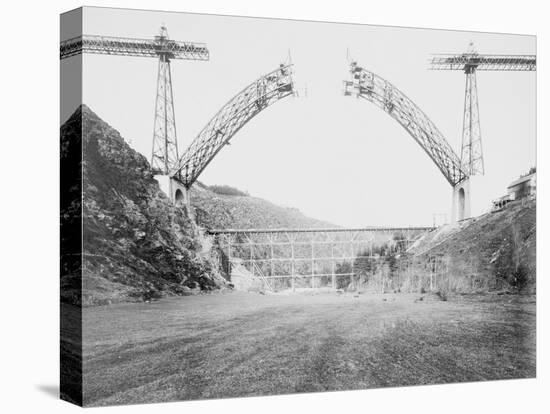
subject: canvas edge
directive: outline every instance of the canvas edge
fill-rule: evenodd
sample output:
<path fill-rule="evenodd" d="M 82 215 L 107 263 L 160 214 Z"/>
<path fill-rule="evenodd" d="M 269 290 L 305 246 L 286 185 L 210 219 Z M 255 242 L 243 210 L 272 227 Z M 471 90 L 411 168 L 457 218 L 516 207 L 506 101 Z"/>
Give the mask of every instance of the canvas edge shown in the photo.
<path fill-rule="evenodd" d="M 59 395 L 62 400 L 81 406 L 83 405 L 82 345 L 82 202 L 82 139 L 67 143 L 60 140 L 60 382 Z M 60 61 L 60 125 L 64 124 L 66 114 L 71 114 L 75 108 L 80 108 L 82 103 L 82 54 Z M 60 15 L 60 40 L 82 35 L 83 9 L 78 8 Z M 71 118 L 77 117 L 76 123 L 80 125 L 80 139 L 82 135 L 82 124 L 81 113 L 77 111 Z"/>

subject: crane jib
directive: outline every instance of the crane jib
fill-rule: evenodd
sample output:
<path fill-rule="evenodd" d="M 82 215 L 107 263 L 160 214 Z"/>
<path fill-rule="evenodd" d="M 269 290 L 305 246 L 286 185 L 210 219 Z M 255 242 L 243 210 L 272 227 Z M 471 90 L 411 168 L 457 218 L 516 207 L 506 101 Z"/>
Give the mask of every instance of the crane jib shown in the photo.
<path fill-rule="evenodd" d="M 168 39 L 161 40 L 157 39 L 140 39 L 87 35 L 77 37 L 61 42 L 60 49 L 60 58 L 63 59 L 83 53 L 89 53 L 115 55 L 146 57 L 157 57 L 161 55 L 167 55 L 172 59 L 199 60 L 209 60 L 209 51 L 206 45 L 202 43 L 179 41 Z"/>

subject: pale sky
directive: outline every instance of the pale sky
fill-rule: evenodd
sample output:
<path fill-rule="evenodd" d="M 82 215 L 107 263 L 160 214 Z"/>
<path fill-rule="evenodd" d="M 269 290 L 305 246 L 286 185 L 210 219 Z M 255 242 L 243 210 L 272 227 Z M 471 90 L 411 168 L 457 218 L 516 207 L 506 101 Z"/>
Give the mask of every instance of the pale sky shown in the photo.
<path fill-rule="evenodd" d="M 281 205 L 296 207 L 309 216 L 344 226 L 395 225 L 430 225 L 434 213 L 451 213 L 451 187 L 423 150 L 395 120 L 368 101 L 342 95 L 342 81 L 348 78 L 347 48 L 358 64 L 391 82 L 417 104 L 437 126 L 458 154 L 461 141 L 465 77 L 461 71 L 428 71 L 428 61 L 430 53 L 463 53 L 471 40 L 480 53 L 505 54 L 536 54 L 535 37 L 527 36 L 248 18 L 176 13 L 86 8 L 83 21 L 83 33 L 111 36 L 152 38 L 164 22 L 172 39 L 206 43 L 210 51 L 210 62 L 172 60 L 174 96 L 180 155 L 211 117 L 237 92 L 263 74 L 275 69 L 291 52 L 299 98 L 286 98 L 261 112 L 233 137 L 232 142 L 219 153 L 199 178 L 203 183 L 231 185 Z M 481 125 L 486 175 L 472 180 L 472 214 L 479 214 L 489 208 L 491 200 L 505 193 L 507 184 L 536 164 L 536 72 L 481 72 L 477 74 Z M 158 61 L 151 58 L 88 55 L 84 56 L 83 101 L 123 136 L 138 151 L 150 159 Z M 61 115 L 68 117 L 74 108 Z M 307 85 L 308 97 L 302 96 Z M 69 58 L 61 65 L 71 65 Z"/>

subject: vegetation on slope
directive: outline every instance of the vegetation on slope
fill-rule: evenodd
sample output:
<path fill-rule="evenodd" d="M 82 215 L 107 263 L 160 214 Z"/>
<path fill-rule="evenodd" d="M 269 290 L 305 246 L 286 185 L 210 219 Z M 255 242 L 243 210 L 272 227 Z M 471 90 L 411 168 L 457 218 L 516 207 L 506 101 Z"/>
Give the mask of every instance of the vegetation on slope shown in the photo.
<path fill-rule="evenodd" d="M 444 227 L 435 232 L 429 233 L 410 250 L 415 256 L 416 263 L 428 263 L 438 265 L 436 272 L 448 277 L 455 290 L 467 291 L 472 290 L 492 290 L 511 289 L 515 291 L 531 293 L 535 291 L 536 279 L 536 200 L 523 199 L 509 204 L 505 209 L 465 221 L 457 225 Z"/>
<path fill-rule="evenodd" d="M 211 185 L 207 187 L 209 188 L 208 189 L 213 192 L 220 195 L 237 196 L 249 196 L 249 193 L 227 185 Z"/>
<path fill-rule="evenodd" d="M 129 147 L 117 131 L 104 122 L 87 107 L 82 105 L 61 128 L 62 149 L 64 143 L 78 142 L 82 130 L 82 215 L 83 247 L 82 270 L 82 304 L 89 305 L 129 300 L 145 300 L 166 295 L 183 294 L 192 288 L 213 289 L 223 282 L 214 266 L 199 254 L 201 246 L 194 225 L 179 208 L 175 207 L 161 190 L 151 174 L 148 162 L 144 157 Z M 73 272 L 62 272 L 62 292 L 65 302 L 80 302 L 78 291 L 74 288 L 80 274 Z M 64 215 L 70 220 L 70 210 Z M 65 222 L 62 215 L 62 227 Z"/>
<path fill-rule="evenodd" d="M 217 228 L 225 229 L 230 228 L 320 228 L 336 227 L 335 225 L 308 217 L 295 208 L 283 207 L 257 197 L 253 197 L 242 191 L 228 186 L 214 186 L 194 185 L 191 192 L 191 201 L 196 213 L 197 220 L 201 226 L 212 229 Z"/>
<path fill-rule="evenodd" d="M 460 222 L 444 226 L 424 234 L 407 250 L 398 248 L 388 249 L 386 242 L 374 247 L 371 252 L 359 252 L 353 262 L 338 263 L 335 270 L 337 287 L 348 290 L 379 292 L 436 292 L 442 300 L 446 300 L 448 293 L 482 293 L 491 291 L 501 293 L 535 293 L 536 286 L 536 200 L 527 198 L 509 204 L 505 209 Z M 354 272 L 354 277 L 346 275 Z"/>

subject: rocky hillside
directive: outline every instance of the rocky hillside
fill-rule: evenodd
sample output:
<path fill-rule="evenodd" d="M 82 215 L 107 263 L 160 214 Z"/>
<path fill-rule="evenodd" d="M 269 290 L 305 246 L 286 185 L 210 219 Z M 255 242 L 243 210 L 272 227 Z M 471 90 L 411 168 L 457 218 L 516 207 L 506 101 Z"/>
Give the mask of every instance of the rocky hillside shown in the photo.
<path fill-rule="evenodd" d="M 197 220 L 201 226 L 208 228 L 288 228 L 323 228 L 338 227 L 333 224 L 308 217 L 295 208 L 283 207 L 263 199 L 247 195 L 242 191 L 225 186 L 208 186 L 198 183 L 192 187 L 191 196 L 191 201 L 196 213 Z"/>
<path fill-rule="evenodd" d="M 418 262 L 427 261 L 436 258 L 441 272 L 447 273 L 454 281 L 454 286 L 461 286 L 461 290 L 495 290 L 508 289 L 530 293 L 535 291 L 536 281 L 536 199 L 528 200 L 512 202 L 503 210 L 487 214 L 452 225 L 444 226 L 435 231 L 428 233 L 411 247 L 409 253 L 413 254 Z"/>
<path fill-rule="evenodd" d="M 206 290 L 218 287 L 224 282 L 212 263 L 200 255 L 200 242 L 194 225 L 180 210 L 173 205 L 160 189 L 149 169 L 148 161 L 140 154 L 130 148 L 118 132 L 103 121 L 86 106 L 81 106 L 61 128 L 62 165 L 72 159 L 71 153 L 79 150 L 82 130 L 82 187 L 83 249 L 82 272 L 82 305 L 92 305 L 131 300 L 146 300 L 167 295 L 184 294 L 191 290 Z M 72 303 L 79 302 L 79 282 L 78 269 L 66 267 L 62 270 L 61 283 L 63 300 Z M 62 201 L 61 226 L 69 226 L 75 220 L 73 214 L 79 207 L 79 193 L 77 186 L 62 182 L 62 190 L 72 194 L 73 199 Z M 63 246 L 77 245 L 79 241 L 71 239 L 70 232 L 64 232 Z"/>

